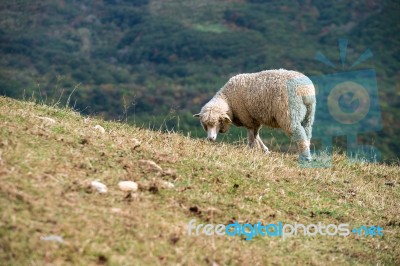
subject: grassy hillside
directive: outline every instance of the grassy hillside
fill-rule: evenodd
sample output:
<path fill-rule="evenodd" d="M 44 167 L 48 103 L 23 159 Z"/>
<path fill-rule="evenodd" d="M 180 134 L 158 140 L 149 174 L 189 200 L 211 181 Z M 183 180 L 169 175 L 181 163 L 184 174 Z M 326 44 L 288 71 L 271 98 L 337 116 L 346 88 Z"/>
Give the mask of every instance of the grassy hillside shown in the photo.
<path fill-rule="evenodd" d="M 214 144 L 173 133 L 161 133 L 127 125 L 84 117 L 73 111 L 0 97 L 0 265 L 63 265 L 67 264 L 90 265 L 134 265 L 178 263 L 184 265 L 263 265 L 267 264 L 282 265 L 293 264 L 332 265 L 377 264 L 394 265 L 400 263 L 399 166 L 351 163 L 336 153 L 333 167 L 329 169 L 307 169 L 298 167 L 295 154 L 276 153 L 266 156 L 259 152 L 247 150 L 243 144 Z M 295 236 L 283 240 L 279 237 L 256 237 L 249 242 L 238 236 L 188 236 L 188 222 L 195 218 L 197 223 L 228 224 L 236 220 L 242 223 L 314 223 L 333 224 L 348 223 L 351 227 L 379 225 L 384 228 L 383 237 L 361 236 Z M 130 180 L 139 183 L 139 190 L 135 193 L 122 192 L 117 185 L 120 180 Z M 100 194 L 89 186 L 94 179 L 108 185 L 108 193 Z M 56 235 L 62 237 L 63 243 L 44 241 L 43 236 Z M 151 160 L 160 166 L 161 170 L 140 160 Z M 97 125 L 105 127 L 105 134 L 93 128 Z"/>
<path fill-rule="evenodd" d="M 129 123 L 169 127 L 201 136 L 199 124 L 191 115 L 198 112 L 202 105 L 234 74 L 278 68 L 297 70 L 311 76 L 316 76 L 346 71 L 366 49 L 371 49 L 374 56 L 351 70 L 371 68 L 376 70 L 383 124 L 383 130 L 364 137 L 367 143 L 377 146 L 381 151 L 385 160 L 396 160 L 400 154 L 400 140 L 394 136 L 400 135 L 400 85 L 399 81 L 400 39 L 400 3 L 394 0 L 371 0 L 337 1 L 329 5 L 325 0 L 304 1 L 300 0 L 267 1 L 263 0 L 182 0 L 110 0 L 88 1 L 44 0 L 40 1 L 20 0 L 0 2 L 0 94 L 19 99 L 34 92 L 36 96 L 44 98 L 58 98 L 63 91 L 62 100 L 66 101 L 67 96 L 79 84 L 72 101 L 83 114 L 98 114 L 107 119 L 119 119 L 125 116 L 125 104 Z M 345 64 L 342 68 L 337 42 L 340 37 L 349 40 Z M 315 59 L 316 51 L 321 51 L 336 65 L 336 69 L 328 67 Z M 267 131 L 264 136 L 269 141 L 274 138 L 279 140 L 280 144 L 289 145 L 286 139 Z M 240 131 L 231 132 L 234 140 L 240 135 Z"/>

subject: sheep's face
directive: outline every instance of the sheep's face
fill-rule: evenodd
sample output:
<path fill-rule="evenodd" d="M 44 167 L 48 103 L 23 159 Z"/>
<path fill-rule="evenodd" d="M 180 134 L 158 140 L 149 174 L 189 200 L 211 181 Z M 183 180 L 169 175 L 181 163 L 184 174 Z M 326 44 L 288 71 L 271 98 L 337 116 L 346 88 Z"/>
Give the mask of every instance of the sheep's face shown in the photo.
<path fill-rule="evenodd" d="M 207 139 L 211 141 L 215 141 L 218 133 L 226 133 L 229 129 L 229 125 L 231 124 L 231 120 L 227 114 L 217 115 L 210 112 L 207 112 L 202 114 L 202 113 L 194 115 L 194 117 L 199 117 L 202 126 L 207 133 Z"/>

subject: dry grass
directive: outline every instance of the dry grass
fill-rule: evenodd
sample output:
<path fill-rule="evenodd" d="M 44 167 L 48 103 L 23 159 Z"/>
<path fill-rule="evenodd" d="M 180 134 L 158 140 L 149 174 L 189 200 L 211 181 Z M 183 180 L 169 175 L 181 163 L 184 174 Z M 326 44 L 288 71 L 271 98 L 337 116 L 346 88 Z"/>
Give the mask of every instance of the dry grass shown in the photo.
<path fill-rule="evenodd" d="M 0 97 L 0 265 L 62 265 L 67 264 L 90 265 L 102 264 L 113 265 L 177 264 L 188 265 L 216 263 L 220 265 L 310 264 L 314 265 L 365 264 L 394 265 L 400 263 L 400 175 L 399 167 L 364 163 L 352 164 L 340 155 L 335 155 L 332 169 L 307 169 L 298 167 L 295 155 L 275 153 L 269 156 L 245 149 L 244 145 L 212 144 L 173 133 L 164 134 L 121 124 L 92 119 L 87 120 L 78 113 Z M 239 237 L 217 236 L 187 236 L 187 224 L 192 219 L 197 219 L 197 223 L 229 224 L 233 219 L 240 222 L 289 223 L 347 223 L 351 226 L 378 225 L 384 227 L 384 237 L 349 236 L 345 237 L 307 237 L 299 236 L 286 239 L 259 236 L 249 242 Z M 117 185 L 120 180 L 137 181 L 140 189 L 135 195 L 120 191 Z M 109 187 L 108 194 L 99 194 L 90 188 L 90 181 L 98 179 Z M 63 244 L 41 240 L 41 236 L 58 235 L 64 238 Z M 142 159 L 155 161 L 163 170 L 158 170 L 140 162 Z M 92 128 L 98 123 L 106 129 L 105 135 Z M 163 181 L 169 181 L 176 186 L 172 189 L 163 188 Z M 37 117 L 53 117 L 55 124 Z M 142 144 L 137 147 L 136 139 Z"/>

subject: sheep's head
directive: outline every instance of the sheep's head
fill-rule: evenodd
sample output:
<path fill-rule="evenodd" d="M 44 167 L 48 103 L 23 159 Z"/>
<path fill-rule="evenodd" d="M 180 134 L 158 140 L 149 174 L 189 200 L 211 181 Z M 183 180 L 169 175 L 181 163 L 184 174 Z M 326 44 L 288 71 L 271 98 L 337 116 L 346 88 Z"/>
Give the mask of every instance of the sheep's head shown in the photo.
<path fill-rule="evenodd" d="M 205 109 L 207 110 L 202 110 L 199 114 L 195 114 L 194 117 L 199 117 L 201 123 L 205 131 L 207 131 L 207 139 L 211 141 L 215 141 L 218 133 L 224 133 L 228 131 L 229 127 L 232 122 L 229 116 L 225 113 L 218 112 L 214 110 L 209 110 Z"/>

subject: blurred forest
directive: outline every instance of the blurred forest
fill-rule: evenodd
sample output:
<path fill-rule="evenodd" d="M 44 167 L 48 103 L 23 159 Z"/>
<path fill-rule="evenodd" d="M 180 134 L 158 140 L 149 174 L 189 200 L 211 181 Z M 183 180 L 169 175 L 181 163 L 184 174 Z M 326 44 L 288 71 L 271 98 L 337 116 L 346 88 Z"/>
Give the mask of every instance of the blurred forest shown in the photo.
<path fill-rule="evenodd" d="M 297 70 L 311 76 L 348 71 L 350 67 L 365 50 L 371 49 L 373 56 L 352 70 L 371 69 L 376 70 L 383 129 L 377 132 L 361 134 L 359 141 L 379 148 L 385 160 L 398 160 L 400 156 L 400 2 L 393 0 L 359 0 L 351 1 L 297 0 L 268 1 L 264 0 L 133 0 L 129 1 L 121 0 L 45 0 L 39 1 L 18 0 L 0 2 L 0 94 L 16 98 L 34 98 L 49 103 L 60 100 L 60 104 L 66 104 L 70 95 L 69 104 L 84 114 L 96 115 L 156 129 L 181 131 L 195 137 L 205 136 L 198 121 L 191 116 L 224 85 L 230 77 L 238 73 L 260 71 L 266 69 L 283 68 Z M 283 149 L 289 146 L 289 140 L 279 131 L 264 129 L 263 134 L 266 144 Z M 338 45 L 339 38 L 348 39 L 346 64 L 342 67 Z M 231 141 L 245 135 L 244 130 L 234 129 L 224 137 L 224 141 Z M 315 59 L 318 50 L 330 59 L 337 68 L 332 68 Z M 346 139 L 340 137 L 335 141 L 343 146 Z"/>

